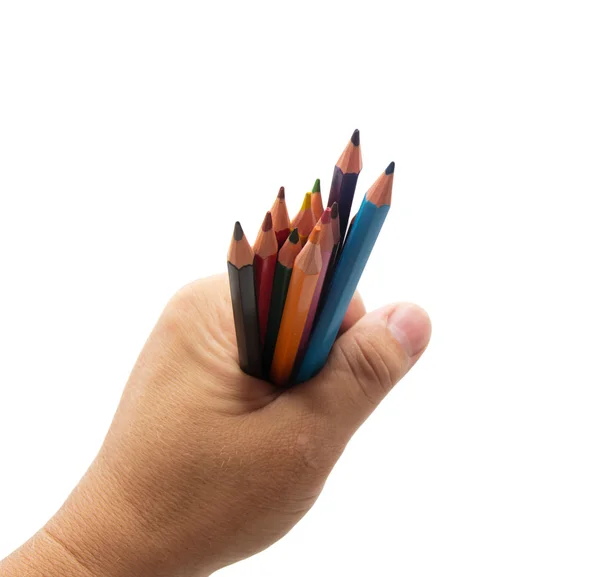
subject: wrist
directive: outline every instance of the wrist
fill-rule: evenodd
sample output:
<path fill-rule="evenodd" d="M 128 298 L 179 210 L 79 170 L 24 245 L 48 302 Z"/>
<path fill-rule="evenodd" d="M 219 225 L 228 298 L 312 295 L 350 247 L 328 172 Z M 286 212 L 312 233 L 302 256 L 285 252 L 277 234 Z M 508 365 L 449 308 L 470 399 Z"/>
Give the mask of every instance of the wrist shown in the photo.
<path fill-rule="evenodd" d="M 65 549 L 62 544 L 56 541 L 42 529 L 27 542 L 0 563 L 0 574 L 4 577 L 22 577 L 26 575 L 30 577 L 96 577 Z"/>
<path fill-rule="evenodd" d="M 217 567 L 211 569 L 195 566 L 186 571 L 185 560 L 174 554 L 176 547 L 173 539 L 158 526 L 152 526 L 140 513 L 144 499 L 128 491 L 119 483 L 105 476 L 92 464 L 92 470 L 88 472 L 60 510 L 47 524 L 42 533 L 49 539 L 63 549 L 63 555 L 70 556 L 81 568 L 85 568 L 89 573 L 73 573 L 73 577 L 151 577 L 168 574 L 189 575 L 208 577 Z M 69 573 L 63 573 L 61 577 L 70 577 Z M 146 502 L 146 507 L 151 508 L 150 504 Z"/>

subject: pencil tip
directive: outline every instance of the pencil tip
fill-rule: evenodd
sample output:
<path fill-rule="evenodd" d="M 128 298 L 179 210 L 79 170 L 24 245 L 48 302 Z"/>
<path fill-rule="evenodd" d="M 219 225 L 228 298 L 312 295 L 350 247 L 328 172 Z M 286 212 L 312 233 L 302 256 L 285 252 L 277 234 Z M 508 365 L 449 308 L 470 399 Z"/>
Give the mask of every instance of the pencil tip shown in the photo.
<path fill-rule="evenodd" d="M 354 146 L 359 146 L 360 144 L 360 134 L 358 129 L 355 129 L 352 135 L 351 140 Z"/>
<path fill-rule="evenodd" d="M 331 207 L 331 218 L 334 219 L 338 218 L 338 216 L 339 210 L 337 201 L 333 203 Z"/>
<path fill-rule="evenodd" d="M 239 241 L 243 238 L 244 232 L 243 234 L 243 230 L 239 221 L 236 221 L 234 228 L 234 239 L 235 241 Z"/>
<path fill-rule="evenodd" d="M 320 225 L 316 225 L 311 232 L 307 241 L 313 244 L 318 244 L 319 242 L 321 231 L 321 227 Z"/>
<path fill-rule="evenodd" d="M 277 198 L 280 199 L 285 199 L 285 190 L 283 186 L 281 186 L 277 195 Z"/>
<path fill-rule="evenodd" d="M 395 169 L 395 163 L 393 160 L 388 166 L 385 171 L 385 174 L 388 175 L 393 174 Z"/>
<path fill-rule="evenodd" d="M 287 239 L 293 244 L 297 244 L 299 241 L 299 236 L 298 229 L 294 228 Z"/>
<path fill-rule="evenodd" d="M 321 179 L 317 178 L 313 186 L 312 192 L 315 193 L 320 193 L 321 191 L 320 184 L 320 180 Z"/>
<path fill-rule="evenodd" d="M 311 205 L 311 193 L 306 193 L 301 207 L 301 210 L 305 210 L 310 209 Z"/>
<path fill-rule="evenodd" d="M 266 232 L 272 229 L 273 224 L 272 223 L 272 216 L 270 211 L 268 211 L 265 216 L 262 225 L 262 230 Z"/>
<path fill-rule="evenodd" d="M 321 216 L 319 222 L 322 224 L 326 224 L 330 223 L 332 210 L 330 207 L 329 207 L 324 210 L 324 211 Z"/>

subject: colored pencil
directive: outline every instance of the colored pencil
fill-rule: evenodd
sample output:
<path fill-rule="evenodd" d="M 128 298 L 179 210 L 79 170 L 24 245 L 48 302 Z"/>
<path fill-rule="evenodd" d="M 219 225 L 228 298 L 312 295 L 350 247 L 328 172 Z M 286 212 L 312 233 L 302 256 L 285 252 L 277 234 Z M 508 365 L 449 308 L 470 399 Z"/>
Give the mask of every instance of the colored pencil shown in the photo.
<path fill-rule="evenodd" d="M 334 169 L 328 202 L 328 206 L 332 206 L 333 202 L 338 202 L 340 225 L 340 232 L 342 243 L 345 237 L 358 177 L 362 167 L 362 161 L 360 145 L 360 137 L 358 129 L 353 134 L 350 141 L 339 158 Z"/>
<path fill-rule="evenodd" d="M 280 188 L 271 210 L 273 222 L 273 226 L 277 240 L 278 248 L 281 248 L 289 236 L 290 230 L 290 222 L 285 197 L 285 190 L 283 186 Z"/>
<path fill-rule="evenodd" d="M 295 260 L 285 305 L 270 372 L 271 380 L 278 385 L 284 385 L 288 383 L 291 375 L 311 303 L 315 291 L 322 265 L 321 256 L 321 250 L 319 245 L 320 227 L 315 227 L 311 233 L 306 245 Z"/>
<path fill-rule="evenodd" d="M 311 336 L 305 355 L 295 379 L 298 383 L 310 378 L 322 368 L 326 361 L 358 283 L 390 207 L 394 170 L 395 166 L 393 161 L 367 192 L 360 208 L 343 252 L 335 269 L 326 299 Z"/>
<path fill-rule="evenodd" d="M 313 214 L 313 218 L 315 222 L 318 222 L 321 217 L 323 213 L 323 206 L 320 185 L 320 179 L 316 179 L 312 190 L 311 197 L 311 210 Z"/>
<path fill-rule="evenodd" d="M 326 298 L 337 259 L 341 242 L 340 238 L 338 205 L 335 201 L 331 207 L 331 229 L 334 242 L 321 294 L 319 305 L 317 311 L 317 315 L 322 308 Z"/>
<path fill-rule="evenodd" d="M 284 245 L 279 252 L 278 259 L 275 270 L 266 335 L 264 343 L 263 356 L 264 374 L 269 374 L 280 326 L 289 285 L 291 279 L 294 261 L 302 249 L 297 229 L 293 229 Z"/>
<path fill-rule="evenodd" d="M 244 234 L 240 223 L 236 221 L 232 240 L 228 252 L 228 270 L 236 336 L 237 342 L 240 368 L 245 372 L 258 378 L 262 377 L 262 362 L 260 347 L 260 342 L 253 267 L 254 253 Z"/>
<path fill-rule="evenodd" d="M 310 336 L 327 272 L 334 245 L 334 241 L 333 232 L 331 224 L 331 208 L 327 207 L 316 226 L 321 228 L 320 239 L 320 243 L 322 266 L 308 314 L 301 341 L 299 347 L 296 364 L 301 360 Z"/>
<path fill-rule="evenodd" d="M 264 343 L 264 339 L 266 332 L 271 296 L 274 275 L 277 262 L 278 244 L 273 226 L 271 212 L 267 212 L 256 240 L 253 249 L 255 254 L 254 259 L 255 287 L 257 299 L 258 315 L 261 343 Z"/>
<path fill-rule="evenodd" d="M 315 224 L 315 222 L 311 208 L 311 192 L 306 193 L 300 210 L 292 221 L 291 226 L 293 228 L 298 228 L 299 235 L 302 246 L 306 244 L 308 238 Z"/>

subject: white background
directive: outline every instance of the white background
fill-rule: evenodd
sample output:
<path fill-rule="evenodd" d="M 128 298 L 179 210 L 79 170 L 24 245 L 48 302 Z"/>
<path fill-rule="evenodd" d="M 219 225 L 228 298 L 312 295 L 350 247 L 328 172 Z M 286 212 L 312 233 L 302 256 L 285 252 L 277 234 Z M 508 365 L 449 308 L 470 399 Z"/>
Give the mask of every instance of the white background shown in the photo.
<path fill-rule="evenodd" d="M 599 575 L 600 501 L 599 235 L 600 153 L 599 19 L 594 1 L 414 2 L 29 2 L 0 2 L 0 558 L 35 532 L 60 505 L 98 450 L 134 360 L 169 295 L 191 279 L 223 270 L 233 221 L 239 217 L 252 237 L 280 185 L 285 184 L 292 214 L 317 175 L 327 193 L 333 166 L 355 126 L 361 129 L 364 165 L 358 197 L 391 160 L 397 161 L 394 203 L 360 288 L 370 308 L 395 300 L 414 300 L 429 310 L 435 330 L 429 352 L 350 444 L 315 508 L 283 541 L 253 559 L 223 571 L 227 576 L 382 575 L 422 576 Z"/>

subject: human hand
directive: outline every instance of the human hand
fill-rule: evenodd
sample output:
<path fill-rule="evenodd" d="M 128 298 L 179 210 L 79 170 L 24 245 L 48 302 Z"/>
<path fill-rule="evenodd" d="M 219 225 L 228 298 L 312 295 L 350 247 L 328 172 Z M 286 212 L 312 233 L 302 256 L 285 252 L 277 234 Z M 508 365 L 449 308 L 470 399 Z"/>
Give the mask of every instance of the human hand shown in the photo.
<path fill-rule="evenodd" d="M 364 304 L 355 296 L 325 369 L 311 380 L 286 391 L 249 376 L 239 370 L 228 285 L 225 275 L 194 282 L 177 293 L 165 309 L 133 369 L 112 424 L 98 456 L 67 502 L 43 530 L 45 537 L 60 545 L 90 575 L 128 576 L 205 575 L 264 549 L 288 532 L 312 506 L 349 439 L 398 380 L 403 377 L 421 355 L 429 341 L 430 325 L 427 315 L 415 305 L 390 305 L 365 316 Z"/>

